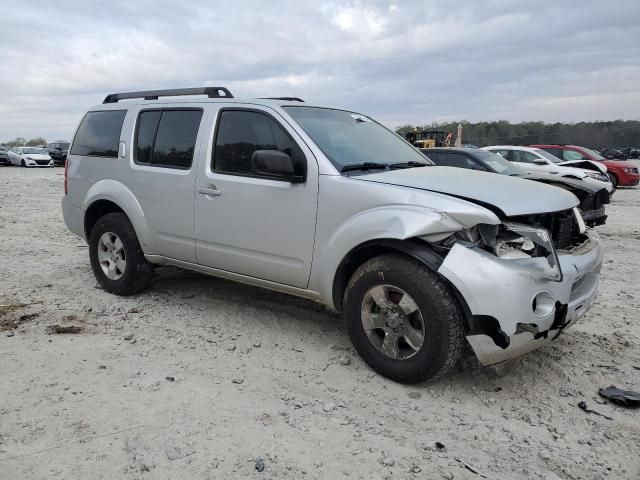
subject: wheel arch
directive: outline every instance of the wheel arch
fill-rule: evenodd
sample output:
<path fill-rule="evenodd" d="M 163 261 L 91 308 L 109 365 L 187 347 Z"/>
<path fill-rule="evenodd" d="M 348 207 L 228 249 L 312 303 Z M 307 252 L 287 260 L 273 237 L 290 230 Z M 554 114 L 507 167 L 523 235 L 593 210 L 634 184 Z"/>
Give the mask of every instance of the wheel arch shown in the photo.
<path fill-rule="evenodd" d="M 120 212 L 126 215 L 133 227 L 144 253 L 152 253 L 152 242 L 146 217 L 142 208 L 132 192 L 122 183 L 111 180 L 103 180 L 93 185 L 86 194 L 83 202 L 84 208 L 84 216 L 83 221 L 85 237 L 88 242 L 91 230 L 99 218 L 107 214 Z"/>
<path fill-rule="evenodd" d="M 365 262 L 377 256 L 390 253 L 402 254 L 420 262 L 435 273 L 452 291 L 462 310 L 464 321 L 468 329 L 470 326 L 471 312 L 465 299 L 454 285 L 447 279 L 437 272 L 445 257 L 433 250 L 427 242 L 414 238 L 404 240 L 389 238 L 387 239 L 378 239 L 365 242 L 355 247 L 347 253 L 340 263 L 334 276 L 332 292 L 333 305 L 336 311 L 342 312 L 344 294 L 349 280 L 355 271 Z"/>

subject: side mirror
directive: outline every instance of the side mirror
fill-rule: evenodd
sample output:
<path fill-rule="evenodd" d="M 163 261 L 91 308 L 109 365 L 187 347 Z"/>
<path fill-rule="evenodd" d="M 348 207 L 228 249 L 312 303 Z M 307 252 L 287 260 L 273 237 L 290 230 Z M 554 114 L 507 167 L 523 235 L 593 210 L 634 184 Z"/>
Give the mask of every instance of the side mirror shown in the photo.
<path fill-rule="evenodd" d="M 255 150 L 252 156 L 252 166 L 254 171 L 259 174 L 274 177 L 274 179 L 288 181 L 292 183 L 302 183 L 306 180 L 303 175 L 297 174 L 293 160 L 289 155 L 284 152 L 277 150 Z"/>
<path fill-rule="evenodd" d="M 539 165 L 547 165 L 547 162 L 545 160 L 537 158 L 538 159 L 535 159 L 533 163 Z"/>

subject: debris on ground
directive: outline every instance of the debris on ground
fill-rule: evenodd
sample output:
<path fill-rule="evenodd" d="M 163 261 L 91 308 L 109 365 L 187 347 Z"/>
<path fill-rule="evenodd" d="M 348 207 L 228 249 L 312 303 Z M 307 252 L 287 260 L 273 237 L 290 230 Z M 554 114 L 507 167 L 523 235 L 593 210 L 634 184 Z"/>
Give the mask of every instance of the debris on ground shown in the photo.
<path fill-rule="evenodd" d="M 462 467 L 475 474 L 478 475 L 483 478 L 489 478 L 478 470 L 477 468 L 457 457 L 455 457 L 455 460 L 459 462 Z"/>
<path fill-rule="evenodd" d="M 46 326 L 46 334 L 73 334 L 80 333 L 84 328 L 80 326 L 69 325 L 71 326 L 63 326 L 57 324 Z"/>
<path fill-rule="evenodd" d="M 169 446 L 165 448 L 165 452 L 169 460 L 174 460 L 189 456 L 195 453 L 194 449 L 190 447 L 183 447 Z"/>
<path fill-rule="evenodd" d="M 629 390 L 623 390 L 618 388 L 611 384 L 608 388 L 600 389 L 598 393 L 602 396 L 606 398 L 614 403 L 622 405 L 629 407 L 636 407 L 640 406 L 640 393 Z"/>
<path fill-rule="evenodd" d="M 175 381 L 175 377 L 171 376 L 166 376 L 165 379 L 170 382 L 174 382 Z"/>
<path fill-rule="evenodd" d="M 587 404 L 585 401 L 581 401 L 578 403 L 578 407 L 587 413 L 592 413 L 603 417 L 609 420 L 613 420 L 613 418 L 594 410 L 588 408 Z"/>
<path fill-rule="evenodd" d="M 263 472 L 265 468 L 265 464 L 264 459 L 260 458 L 256 461 L 255 466 L 256 471 L 261 472 Z"/>

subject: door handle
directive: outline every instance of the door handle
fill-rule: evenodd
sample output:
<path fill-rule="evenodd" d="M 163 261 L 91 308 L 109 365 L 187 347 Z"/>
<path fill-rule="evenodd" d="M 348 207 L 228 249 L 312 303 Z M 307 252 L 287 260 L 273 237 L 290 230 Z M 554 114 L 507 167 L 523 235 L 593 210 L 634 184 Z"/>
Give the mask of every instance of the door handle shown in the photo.
<path fill-rule="evenodd" d="M 198 193 L 205 195 L 212 196 L 219 196 L 223 193 L 218 189 L 213 186 L 212 187 L 212 188 L 203 187 L 199 187 L 198 189 Z"/>

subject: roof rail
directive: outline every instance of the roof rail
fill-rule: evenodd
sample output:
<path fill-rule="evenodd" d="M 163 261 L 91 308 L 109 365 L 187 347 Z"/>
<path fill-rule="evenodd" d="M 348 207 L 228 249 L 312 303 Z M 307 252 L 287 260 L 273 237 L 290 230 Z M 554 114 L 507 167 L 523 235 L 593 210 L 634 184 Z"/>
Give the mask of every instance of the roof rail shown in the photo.
<path fill-rule="evenodd" d="M 294 97 L 261 97 L 261 99 L 277 100 L 290 101 L 299 102 L 304 103 L 304 100 L 300 99 L 302 98 Z"/>
<path fill-rule="evenodd" d="M 142 98 L 146 100 L 156 100 L 162 96 L 178 96 L 201 95 L 206 95 L 210 98 L 233 98 L 231 92 L 226 87 L 199 87 L 195 88 L 170 89 L 160 90 L 155 90 L 132 92 L 115 93 L 107 95 L 102 104 L 116 103 L 120 100 L 127 99 Z"/>

